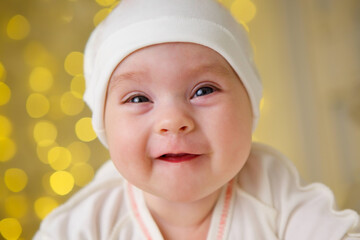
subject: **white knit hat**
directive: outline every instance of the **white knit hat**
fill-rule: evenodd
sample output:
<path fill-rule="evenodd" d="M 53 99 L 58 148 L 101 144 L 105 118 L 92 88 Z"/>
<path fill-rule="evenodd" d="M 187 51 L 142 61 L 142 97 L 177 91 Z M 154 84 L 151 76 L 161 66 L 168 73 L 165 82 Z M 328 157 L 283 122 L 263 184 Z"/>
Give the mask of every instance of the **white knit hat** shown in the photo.
<path fill-rule="evenodd" d="M 98 25 L 89 38 L 85 51 L 84 68 L 86 83 L 86 90 L 83 98 L 92 111 L 93 127 L 102 143 L 107 147 L 104 123 L 104 112 L 105 100 L 108 82 L 116 66 L 127 56 L 138 49 L 155 44 L 170 42 L 189 42 L 204 45 L 214 50 L 224 57 L 233 68 L 243 82 L 251 101 L 254 118 L 253 123 L 254 130 L 259 116 L 259 105 L 262 95 L 262 86 L 254 64 L 252 52 L 246 32 L 242 25 L 238 24 L 227 10 L 215 0 L 122 0 L 103 22 Z"/>

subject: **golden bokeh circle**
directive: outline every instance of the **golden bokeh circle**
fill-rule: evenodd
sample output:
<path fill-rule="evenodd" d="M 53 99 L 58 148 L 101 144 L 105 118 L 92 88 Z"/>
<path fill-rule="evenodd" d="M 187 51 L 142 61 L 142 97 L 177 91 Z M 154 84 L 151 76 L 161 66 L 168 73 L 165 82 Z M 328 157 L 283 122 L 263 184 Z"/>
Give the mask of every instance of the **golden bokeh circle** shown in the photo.
<path fill-rule="evenodd" d="M 116 1 L 109 7 L 112 9 L 114 9 L 120 2 L 120 0 Z"/>
<path fill-rule="evenodd" d="M 43 219 L 54 209 L 59 205 L 57 201 L 53 198 L 49 197 L 41 197 L 37 199 L 34 204 L 34 210 L 38 218 L 42 220 Z"/>
<path fill-rule="evenodd" d="M 72 162 L 75 163 L 87 162 L 89 160 L 91 153 L 91 151 L 87 144 L 86 144 L 82 142 L 77 141 L 73 142 L 67 147 L 71 153 L 72 157 Z"/>
<path fill-rule="evenodd" d="M 0 62 L 0 81 L 3 81 L 4 80 L 6 75 L 6 71 L 4 65 L 3 66 L 2 62 Z"/>
<path fill-rule="evenodd" d="M 50 89 L 53 83 L 53 76 L 50 70 L 44 67 L 37 67 L 33 69 L 30 75 L 29 80 L 30 86 L 33 91 L 40 92 L 44 92 Z"/>
<path fill-rule="evenodd" d="M 64 63 L 64 67 L 67 73 L 73 76 L 75 76 L 79 74 L 83 74 L 83 53 L 79 52 L 72 52 L 67 55 L 67 56 Z"/>
<path fill-rule="evenodd" d="M 53 169 L 58 171 L 67 169 L 71 163 L 72 158 L 71 154 L 69 150 L 63 147 L 55 147 L 51 149 L 50 149 L 48 153 L 48 162 L 52 169 Z"/>
<path fill-rule="evenodd" d="M 4 181 L 6 186 L 10 191 L 15 192 L 19 192 L 23 190 L 26 186 L 28 181 L 28 177 L 26 173 L 26 172 L 21 169 L 15 168 L 10 168 L 5 171 L 4 177 Z"/>
<path fill-rule="evenodd" d="M 233 2 L 230 9 L 231 13 L 238 22 L 247 24 L 248 23 L 255 17 L 257 9 L 256 8 L 255 4 L 249 0 L 237 0 Z"/>
<path fill-rule="evenodd" d="M 262 98 L 260 102 L 260 111 L 262 111 L 264 107 L 264 98 Z"/>
<path fill-rule="evenodd" d="M 0 162 L 5 162 L 11 160 L 14 156 L 16 152 L 16 146 L 15 144 L 11 139 L 7 138 L 0 138 Z"/>
<path fill-rule="evenodd" d="M 43 95 L 38 93 L 33 93 L 27 98 L 26 107 L 28 113 L 30 117 L 34 118 L 38 118 L 42 117 L 48 113 L 50 108 L 50 104 L 48 99 Z"/>
<path fill-rule="evenodd" d="M 74 186 L 74 178 L 71 173 L 70 173 L 66 171 L 57 171 L 50 176 L 50 185 L 52 189 L 56 194 L 61 195 L 66 195 L 71 192 Z"/>
<path fill-rule="evenodd" d="M 76 97 L 82 100 L 85 89 L 85 80 L 83 75 L 82 74 L 78 74 L 72 79 L 71 84 L 71 88 L 70 86 L 71 92 L 75 97 Z"/>
<path fill-rule="evenodd" d="M 16 218 L 21 218 L 25 216 L 27 214 L 28 210 L 28 199 L 23 195 L 14 195 L 7 197 L 5 200 L 5 209 L 8 216 Z"/>
<path fill-rule="evenodd" d="M 60 105 L 62 110 L 66 115 L 73 116 L 79 114 L 84 108 L 84 104 L 83 100 L 73 95 L 72 92 L 65 92 L 62 96 L 60 101 Z"/>
<path fill-rule="evenodd" d="M 1 234 L 5 239 L 9 240 L 18 239 L 20 236 L 22 232 L 22 228 L 20 223 L 19 222 L 16 218 L 6 218 L 0 221 L 0 230 Z"/>
<path fill-rule="evenodd" d="M 15 40 L 19 40 L 23 39 L 28 36 L 28 35 L 30 31 L 30 25 L 28 21 L 24 16 L 20 15 L 14 15 L 9 21 L 7 25 L 7 34 L 9 38 Z"/>
<path fill-rule="evenodd" d="M 36 151 L 37 153 L 37 155 L 40 161 L 45 164 L 49 164 L 48 161 L 48 154 L 50 150 L 58 145 L 55 141 L 54 143 L 48 146 L 45 146 L 37 145 Z"/>
<path fill-rule="evenodd" d="M 92 119 L 89 117 L 83 117 L 85 118 L 81 118 L 76 124 L 75 127 L 75 131 L 76 135 L 80 140 L 85 142 L 89 142 L 95 139 L 96 138 L 96 134 L 93 129 L 92 126 Z"/>
<path fill-rule="evenodd" d="M 25 48 L 24 53 L 24 59 L 27 64 L 32 67 L 36 67 L 43 66 L 49 68 L 47 69 L 51 69 L 52 73 L 53 73 L 58 70 L 59 66 L 58 65 L 57 59 L 52 55 L 49 52 L 42 43 L 33 40 L 28 42 Z"/>
<path fill-rule="evenodd" d="M 53 144 L 55 141 L 57 137 L 57 129 L 55 125 L 49 121 L 39 121 L 35 126 L 33 132 L 33 136 L 35 141 L 38 145 L 39 146 L 45 147 Z"/>
<path fill-rule="evenodd" d="M 82 187 L 89 183 L 93 178 L 94 176 L 94 170 L 92 166 L 86 163 L 76 163 L 78 164 L 74 164 L 70 171 L 74 177 L 76 185 Z"/>
<path fill-rule="evenodd" d="M 52 119 L 56 120 L 63 119 L 64 115 L 65 115 L 61 108 L 60 104 L 62 95 L 53 94 L 49 96 L 49 100 L 50 104 L 51 107 L 47 116 L 48 119 Z"/>
<path fill-rule="evenodd" d="M 115 3 L 116 0 L 96 0 L 97 3 L 101 6 L 106 7 L 104 6 L 109 6 Z"/>
<path fill-rule="evenodd" d="M 0 82 L 0 106 L 3 105 L 7 104 L 10 99 L 11 95 L 11 91 L 9 87 L 3 82 Z"/>
<path fill-rule="evenodd" d="M 93 22 L 94 26 L 96 26 L 101 22 L 111 13 L 112 9 L 110 8 L 104 8 L 100 10 L 94 15 Z"/>
<path fill-rule="evenodd" d="M 0 115 L 0 138 L 4 138 L 9 137 L 12 131 L 12 125 L 10 121 L 6 116 Z"/>

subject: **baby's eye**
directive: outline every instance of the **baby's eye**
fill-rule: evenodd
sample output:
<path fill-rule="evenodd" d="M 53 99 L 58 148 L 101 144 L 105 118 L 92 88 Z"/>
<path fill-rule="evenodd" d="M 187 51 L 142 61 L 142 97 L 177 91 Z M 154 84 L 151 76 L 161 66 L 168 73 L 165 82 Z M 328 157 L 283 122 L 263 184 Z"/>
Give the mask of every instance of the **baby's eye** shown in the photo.
<path fill-rule="evenodd" d="M 134 96 L 129 98 L 126 102 L 131 103 L 139 103 L 148 102 L 150 101 L 147 97 L 140 95 L 136 96 Z"/>
<path fill-rule="evenodd" d="M 203 87 L 199 87 L 201 88 L 197 89 L 193 97 L 198 97 L 210 94 L 214 92 L 215 91 L 217 90 L 213 87 L 209 86 L 205 86 Z"/>

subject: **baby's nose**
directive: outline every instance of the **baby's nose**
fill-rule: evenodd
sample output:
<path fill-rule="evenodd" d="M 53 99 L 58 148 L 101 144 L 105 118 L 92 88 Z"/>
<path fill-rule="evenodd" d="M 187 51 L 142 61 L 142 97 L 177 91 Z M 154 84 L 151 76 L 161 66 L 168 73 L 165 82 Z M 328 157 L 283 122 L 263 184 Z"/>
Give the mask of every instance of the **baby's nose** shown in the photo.
<path fill-rule="evenodd" d="M 190 132 L 194 130 L 195 125 L 193 120 L 191 116 L 185 112 L 184 111 L 172 109 L 171 111 L 166 111 L 161 114 L 157 120 L 158 120 L 155 125 L 155 131 L 159 134 L 185 134 Z"/>

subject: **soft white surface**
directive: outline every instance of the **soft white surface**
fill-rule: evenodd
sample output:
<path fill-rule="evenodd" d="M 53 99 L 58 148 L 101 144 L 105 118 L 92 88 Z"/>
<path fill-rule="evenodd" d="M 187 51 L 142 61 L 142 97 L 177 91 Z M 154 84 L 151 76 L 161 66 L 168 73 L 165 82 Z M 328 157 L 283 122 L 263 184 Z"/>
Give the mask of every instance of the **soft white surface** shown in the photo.
<path fill-rule="evenodd" d="M 241 239 L 250 240 L 254 239 L 321 240 L 360 239 L 360 230 L 359 215 L 351 210 L 339 211 L 335 210 L 333 193 L 325 186 L 317 183 L 304 186 L 300 182 L 299 176 L 293 165 L 281 154 L 269 147 L 261 144 L 254 144 L 251 154 L 245 166 L 236 177 L 233 185 L 229 208 L 226 221 L 224 239 Z M 98 172 L 94 180 L 64 204 L 52 212 L 42 223 L 40 229 L 34 239 L 38 240 L 75 239 L 125 239 L 129 240 L 146 239 L 136 219 L 133 207 L 130 203 L 128 191 L 129 185 L 119 174 L 109 160 Z M 162 239 L 160 233 L 147 209 L 140 190 L 130 185 L 133 190 L 140 217 L 143 221 L 152 239 Z M 208 240 L 217 238 L 227 185 L 223 190 L 214 211 L 208 236 Z"/>

